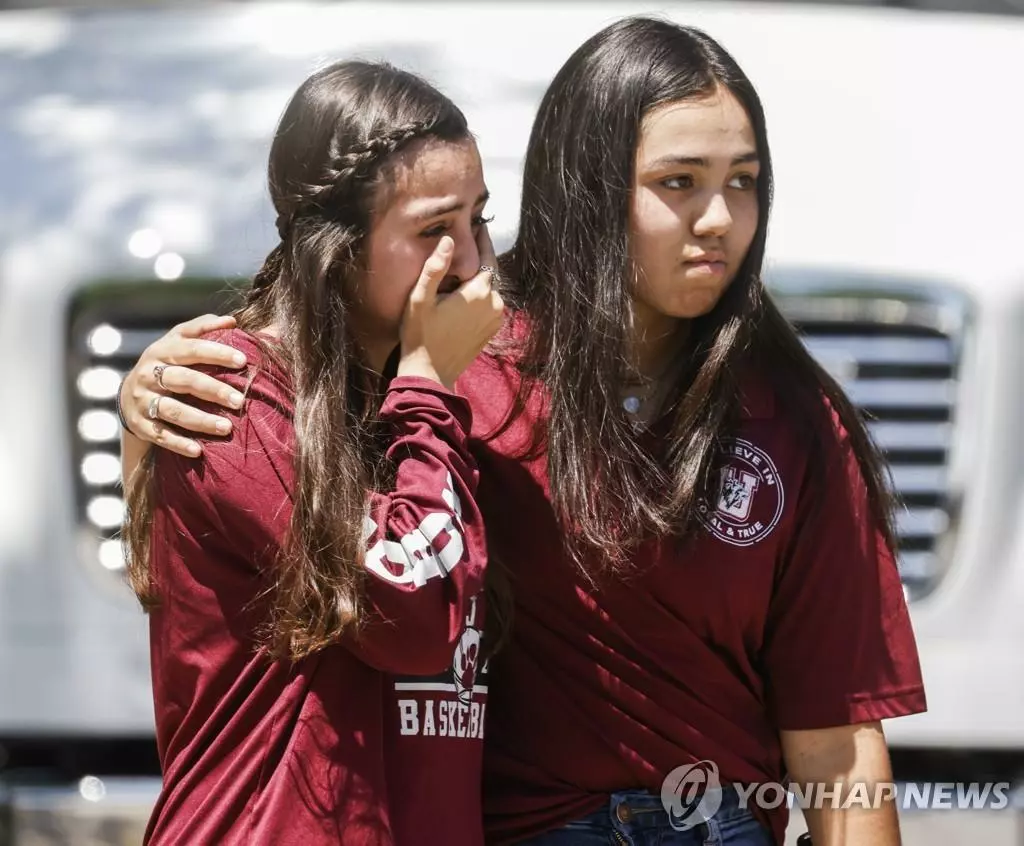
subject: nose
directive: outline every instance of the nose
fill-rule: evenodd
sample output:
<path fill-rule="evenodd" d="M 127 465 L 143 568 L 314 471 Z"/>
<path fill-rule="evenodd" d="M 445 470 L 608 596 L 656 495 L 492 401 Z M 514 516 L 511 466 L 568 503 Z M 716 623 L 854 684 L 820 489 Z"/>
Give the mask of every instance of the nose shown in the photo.
<path fill-rule="evenodd" d="M 725 197 L 720 193 L 716 193 L 709 200 L 707 204 L 696 220 L 693 227 L 694 234 L 700 236 L 708 236 L 723 237 L 730 229 L 733 222 Z"/>
<path fill-rule="evenodd" d="M 457 278 L 461 284 L 474 276 L 479 271 L 480 263 L 479 249 L 472 231 L 455 236 L 455 248 L 448 274 Z"/>

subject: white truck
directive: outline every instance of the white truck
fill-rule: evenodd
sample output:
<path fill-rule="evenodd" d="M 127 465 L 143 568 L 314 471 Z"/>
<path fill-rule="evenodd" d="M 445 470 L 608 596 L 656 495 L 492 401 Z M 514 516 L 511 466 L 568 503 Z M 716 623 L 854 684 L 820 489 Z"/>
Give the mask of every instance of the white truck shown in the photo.
<path fill-rule="evenodd" d="M 222 311 L 274 241 L 264 181 L 270 134 L 289 94 L 315 65 L 342 56 L 382 57 L 426 74 L 465 108 L 484 155 L 499 246 L 507 243 L 517 215 L 520 165 L 534 110 L 548 81 L 576 45 L 615 17 L 651 11 L 703 27 L 724 42 L 753 78 L 765 102 L 778 184 L 769 244 L 770 283 L 812 350 L 842 379 L 887 452 L 904 506 L 900 515 L 901 563 L 926 677 L 930 711 L 886 725 L 901 778 L 949 782 L 1016 780 L 1024 768 L 1024 182 L 1019 154 L 1024 138 L 1024 18 L 900 11 L 882 7 L 712 3 L 253 4 L 101 12 L 0 11 L 0 583 L 0 845 L 135 843 L 159 778 L 153 746 L 146 621 L 122 580 L 118 432 L 112 399 L 120 376 L 147 344 L 174 323 L 207 310 Z M 1019 814 L 1013 810 L 904 818 L 906 843 L 1015 843 Z"/>

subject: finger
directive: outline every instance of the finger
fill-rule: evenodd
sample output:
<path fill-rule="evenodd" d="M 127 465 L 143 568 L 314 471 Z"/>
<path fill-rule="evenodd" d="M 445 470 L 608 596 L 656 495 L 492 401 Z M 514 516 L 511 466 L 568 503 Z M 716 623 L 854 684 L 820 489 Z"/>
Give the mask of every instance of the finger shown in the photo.
<path fill-rule="evenodd" d="M 169 426 L 161 421 L 151 421 L 147 419 L 144 423 L 139 426 L 137 436 L 146 441 L 185 457 L 195 458 L 200 456 L 202 452 L 202 447 L 200 443 L 176 432 Z"/>
<path fill-rule="evenodd" d="M 228 408 L 239 409 L 243 401 L 243 395 L 230 385 L 202 372 L 178 365 L 171 365 L 164 370 L 160 385 L 152 369 L 146 378 L 147 386 L 151 391 L 164 395 L 170 394 L 187 395 Z"/>
<path fill-rule="evenodd" d="M 478 302 L 488 298 L 493 290 L 493 274 L 487 271 L 481 271 L 459 286 L 452 294 L 459 294 L 462 300 L 466 302 Z"/>
<path fill-rule="evenodd" d="M 504 302 L 498 291 L 492 287 L 478 302 L 477 308 L 480 309 L 481 322 L 487 335 L 488 340 L 495 335 L 503 324 L 504 310 Z"/>
<path fill-rule="evenodd" d="M 452 238 L 446 235 L 440 239 L 435 249 L 424 265 L 410 298 L 415 301 L 429 303 L 435 300 L 440 283 L 447 275 L 454 253 L 454 242 Z"/>
<path fill-rule="evenodd" d="M 202 411 L 171 397 L 163 396 L 157 407 L 159 419 L 187 432 L 194 432 L 221 436 L 229 434 L 232 428 L 231 423 L 227 418 Z"/>
<path fill-rule="evenodd" d="M 212 331 L 220 329 L 228 329 L 236 327 L 236 319 L 230 315 L 221 315 L 205 314 L 176 326 L 174 331 L 184 337 L 195 338 Z"/>
<path fill-rule="evenodd" d="M 464 309 L 472 303 L 480 299 L 485 288 L 488 283 L 482 279 L 487 274 L 477 274 L 452 291 L 439 298 L 437 302 L 438 310 Z"/>
<path fill-rule="evenodd" d="M 487 226 L 483 224 L 480 228 L 477 234 L 476 239 L 481 265 L 497 268 L 497 260 L 494 249 Z"/>
<path fill-rule="evenodd" d="M 244 354 L 231 346 L 213 341 L 174 336 L 165 339 L 152 353 L 161 363 L 186 366 L 199 364 L 234 368 L 245 366 L 246 358 Z"/>

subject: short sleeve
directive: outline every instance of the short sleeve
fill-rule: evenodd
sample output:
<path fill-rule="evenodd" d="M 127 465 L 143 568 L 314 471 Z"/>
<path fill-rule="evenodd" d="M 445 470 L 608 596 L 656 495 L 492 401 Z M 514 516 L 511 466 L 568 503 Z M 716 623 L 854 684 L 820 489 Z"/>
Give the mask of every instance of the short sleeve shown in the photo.
<path fill-rule="evenodd" d="M 823 438 L 824 473 L 804 475 L 823 480 L 819 485 L 805 481 L 797 503 L 791 536 L 779 565 L 765 633 L 763 663 L 771 711 L 779 730 L 803 730 L 861 723 L 926 711 L 926 702 L 913 628 L 896 563 L 870 511 L 866 485 L 847 435 L 833 415 L 833 429 Z"/>

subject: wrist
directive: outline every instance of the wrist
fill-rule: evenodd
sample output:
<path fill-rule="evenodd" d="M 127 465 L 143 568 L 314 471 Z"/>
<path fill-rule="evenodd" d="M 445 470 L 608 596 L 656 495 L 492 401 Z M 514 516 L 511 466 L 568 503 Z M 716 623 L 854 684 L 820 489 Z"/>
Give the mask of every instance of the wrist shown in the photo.
<path fill-rule="evenodd" d="M 450 390 L 451 387 L 442 377 L 430 360 L 428 356 L 413 353 L 402 357 L 399 362 L 396 373 L 396 377 L 419 377 L 438 382 L 442 386 Z"/>
<path fill-rule="evenodd" d="M 119 383 L 115 397 L 115 404 L 116 414 L 123 431 L 129 434 L 133 434 L 128 424 L 124 414 L 122 403 L 122 394 L 125 382 L 128 379 L 127 374 Z"/>

